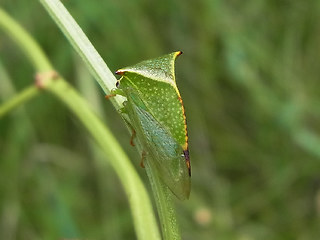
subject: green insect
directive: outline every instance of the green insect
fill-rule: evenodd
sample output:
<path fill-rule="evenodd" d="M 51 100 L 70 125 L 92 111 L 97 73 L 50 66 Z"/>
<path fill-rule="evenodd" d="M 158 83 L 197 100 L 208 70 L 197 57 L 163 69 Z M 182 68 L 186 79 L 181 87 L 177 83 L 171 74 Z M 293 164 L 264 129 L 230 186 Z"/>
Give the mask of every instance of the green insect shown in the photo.
<path fill-rule="evenodd" d="M 147 60 L 130 67 L 120 69 L 115 73 L 122 76 L 116 83 L 117 89 L 113 90 L 113 94 L 118 94 L 126 97 L 122 111 L 124 118 L 132 129 L 143 149 L 142 156 L 148 156 L 148 160 L 153 161 L 161 179 L 178 198 L 183 200 L 189 198 L 190 190 L 190 179 L 191 173 L 185 112 L 180 94 L 176 84 L 174 72 L 174 65 L 175 59 L 183 52 L 179 51 L 155 59 Z"/>

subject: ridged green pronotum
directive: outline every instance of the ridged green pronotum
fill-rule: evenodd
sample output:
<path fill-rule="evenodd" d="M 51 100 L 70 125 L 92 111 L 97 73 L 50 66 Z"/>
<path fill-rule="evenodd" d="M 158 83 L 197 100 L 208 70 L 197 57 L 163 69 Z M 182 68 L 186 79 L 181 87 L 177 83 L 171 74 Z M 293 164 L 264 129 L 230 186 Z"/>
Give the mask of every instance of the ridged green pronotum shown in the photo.
<path fill-rule="evenodd" d="M 182 99 L 176 84 L 174 69 L 175 58 L 183 52 L 179 51 L 153 59 L 144 61 L 132 66 L 120 69 L 115 73 L 122 76 L 116 83 L 117 88 L 112 93 L 125 96 L 127 100 L 122 111 L 125 120 L 136 134 L 136 136 L 143 149 L 142 155 L 147 157 L 147 159 L 154 162 L 161 179 L 178 198 L 183 200 L 189 198 L 190 190 L 190 178 L 191 174 L 188 144 L 188 139 L 185 114 Z"/>

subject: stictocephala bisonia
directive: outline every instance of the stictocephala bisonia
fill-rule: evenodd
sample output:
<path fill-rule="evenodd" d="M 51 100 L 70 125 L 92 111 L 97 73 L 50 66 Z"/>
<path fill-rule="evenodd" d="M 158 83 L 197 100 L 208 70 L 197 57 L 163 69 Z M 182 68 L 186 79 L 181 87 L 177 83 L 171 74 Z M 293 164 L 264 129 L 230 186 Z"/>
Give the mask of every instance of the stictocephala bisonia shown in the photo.
<path fill-rule="evenodd" d="M 115 73 L 122 76 L 116 83 L 117 89 L 113 90 L 113 94 L 118 94 L 126 97 L 122 111 L 125 120 L 133 130 L 143 149 L 143 153 L 148 161 L 153 161 L 161 179 L 178 198 L 183 200 L 189 198 L 190 192 L 190 183 L 191 171 L 189 154 L 187 129 L 185 113 L 182 99 L 176 84 L 174 69 L 175 58 L 183 53 L 180 50 L 154 59 L 144 61 L 132 66 L 120 69 Z"/>

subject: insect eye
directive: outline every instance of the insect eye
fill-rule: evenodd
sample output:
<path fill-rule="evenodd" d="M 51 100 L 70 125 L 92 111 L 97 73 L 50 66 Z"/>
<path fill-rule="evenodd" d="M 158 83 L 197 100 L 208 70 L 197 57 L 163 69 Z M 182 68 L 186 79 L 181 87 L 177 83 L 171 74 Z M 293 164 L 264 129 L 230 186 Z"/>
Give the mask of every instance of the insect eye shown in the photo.
<path fill-rule="evenodd" d="M 120 84 L 120 81 L 117 81 L 116 84 L 117 89 L 118 88 Z"/>
<path fill-rule="evenodd" d="M 188 150 L 184 150 L 182 154 L 181 155 L 182 157 L 186 159 L 186 161 L 189 161 L 189 151 Z"/>

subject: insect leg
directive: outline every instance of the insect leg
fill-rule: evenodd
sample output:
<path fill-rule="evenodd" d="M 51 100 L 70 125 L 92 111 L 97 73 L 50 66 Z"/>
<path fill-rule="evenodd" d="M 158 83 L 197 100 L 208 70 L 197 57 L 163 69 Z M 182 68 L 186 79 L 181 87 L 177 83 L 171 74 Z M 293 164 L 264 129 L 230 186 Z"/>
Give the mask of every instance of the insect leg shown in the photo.
<path fill-rule="evenodd" d="M 106 95 L 105 97 L 107 100 L 117 95 L 115 94 L 108 94 L 110 95 Z"/>
<path fill-rule="evenodd" d="M 105 96 L 106 99 L 110 99 L 110 98 L 115 96 L 118 95 L 124 96 L 124 94 L 122 90 L 120 89 L 112 89 L 110 94 Z"/>
<path fill-rule="evenodd" d="M 141 154 L 141 159 L 140 166 L 143 168 L 145 168 L 144 163 L 144 161 L 146 157 L 146 152 L 143 150 Z"/>
<path fill-rule="evenodd" d="M 136 132 L 135 130 L 127 118 L 123 115 L 123 119 L 131 130 L 132 132 L 132 134 L 130 140 L 130 144 L 131 146 L 135 146 L 134 140 L 136 136 Z M 124 108 L 120 109 L 121 111 L 121 113 L 126 113 L 126 109 Z"/>
<path fill-rule="evenodd" d="M 136 132 L 132 127 L 132 133 L 130 141 L 130 145 L 133 146 L 135 146 L 134 141 L 134 140 L 136 136 Z"/>

